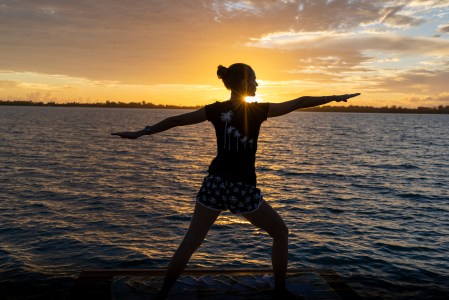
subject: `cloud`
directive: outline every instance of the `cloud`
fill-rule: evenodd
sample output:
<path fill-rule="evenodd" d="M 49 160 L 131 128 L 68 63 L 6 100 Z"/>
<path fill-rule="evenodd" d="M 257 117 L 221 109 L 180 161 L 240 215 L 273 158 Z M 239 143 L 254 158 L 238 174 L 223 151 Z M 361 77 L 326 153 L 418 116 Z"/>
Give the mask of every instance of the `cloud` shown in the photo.
<path fill-rule="evenodd" d="M 347 39 L 342 39 L 331 41 L 328 43 L 337 47 L 352 47 L 360 51 L 369 50 L 376 50 L 399 54 L 406 55 L 427 55 L 436 56 L 449 54 L 449 41 L 439 39 L 424 37 L 415 37 L 394 35 L 377 36 L 352 37 Z"/>
<path fill-rule="evenodd" d="M 407 5 L 411 7 L 416 7 L 420 9 L 426 8 L 429 9 L 429 8 L 432 9 L 439 8 L 448 7 L 449 5 L 446 0 L 414 0 L 410 1 L 406 1 Z"/>
<path fill-rule="evenodd" d="M 430 96 L 419 97 L 415 96 L 409 97 L 405 97 L 401 99 L 401 102 L 405 103 L 409 105 L 412 104 L 411 107 L 427 107 L 448 106 L 449 104 L 449 92 L 442 92 L 444 93 L 434 94 Z"/>
<path fill-rule="evenodd" d="M 399 14 L 399 13 L 405 6 L 405 4 L 393 7 L 387 7 L 381 10 L 382 18 L 380 19 L 380 23 L 388 24 L 389 25 L 395 27 L 413 27 L 418 25 L 424 22 L 424 20 L 415 17 L 404 15 Z"/>
<path fill-rule="evenodd" d="M 92 101 L 102 101 L 111 100 L 111 94 L 114 95 L 113 99 L 117 101 L 149 101 L 155 103 L 160 103 L 182 105 L 180 99 L 185 100 L 191 98 L 191 94 L 201 95 L 201 99 L 196 101 L 194 104 L 203 103 L 209 103 L 213 94 L 218 88 L 217 86 L 202 84 L 187 84 L 183 83 L 165 84 L 150 84 L 146 85 L 132 84 L 125 84 L 120 82 L 103 80 L 90 80 L 86 78 L 75 77 L 71 77 L 64 75 L 53 75 L 37 73 L 3 72 L 0 71 L 0 91 L 7 91 L 7 96 L 0 96 L 0 99 L 19 100 L 48 101 L 56 99 L 60 101 L 78 101 L 83 102 L 92 99 Z M 172 94 L 173 90 L 178 91 L 184 95 L 173 98 Z M 14 81 L 8 80 L 2 80 L 9 77 L 18 79 Z M 225 91 L 220 85 L 219 93 Z"/>
<path fill-rule="evenodd" d="M 219 63 L 220 57 L 226 57 L 254 37 L 265 36 L 271 32 L 331 32 L 347 33 L 364 24 L 379 24 L 383 22 L 385 26 L 416 26 L 422 20 L 415 15 L 419 1 L 410 6 L 404 1 L 332 1 L 318 0 L 314 1 L 276 0 L 222 0 L 161 1 L 157 0 L 141 1 L 98 0 L 96 1 L 19 0 L 15 1 L 3 1 L 0 11 L 1 44 L 0 70 L 29 71 L 52 74 L 63 74 L 100 80 L 115 80 L 138 84 L 187 81 L 193 83 L 191 78 L 178 70 L 197 69 L 198 61 L 207 59 Z M 429 8 L 443 3 L 436 1 L 424 1 Z"/>
<path fill-rule="evenodd" d="M 449 92 L 443 92 L 435 96 L 430 97 L 431 100 L 437 102 L 444 102 L 441 104 L 449 105 Z"/>
<path fill-rule="evenodd" d="M 253 39 L 249 46 L 282 49 L 289 52 L 291 57 L 297 57 L 296 64 L 289 67 L 290 72 L 297 75 L 306 73 L 308 77 L 300 78 L 304 80 L 316 80 L 320 82 L 330 81 L 332 82 L 352 80 L 351 74 L 368 74 L 381 72 L 385 78 L 392 73 L 397 74 L 387 69 L 395 68 L 401 70 L 405 68 L 410 69 L 414 65 L 406 64 L 406 60 L 413 61 L 416 67 L 420 67 L 422 60 L 430 68 L 437 70 L 445 70 L 444 58 L 449 56 L 449 41 L 444 39 L 423 37 L 402 36 L 395 34 L 346 34 L 326 32 L 322 33 L 273 33 L 259 39 Z"/>
<path fill-rule="evenodd" d="M 429 94 L 446 93 L 448 92 L 447 83 L 447 78 L 449 78 L 449 65 L 445 69 L 437 70 L 416 69 L 404 71 L 399 71 L 395 72 L 389 76 L 379 77 L 371 84 L 365 88 L 369 89 L 380 90 L 386 93 L 396 93 L 398 92 L 406 94 L 423 95 Z"/>
<path fill-rule="evenodd" d="M 347 28 L 353 28 L 361 23 L 379 20 L 387 13 L 389 19 L 394 19 L 397 11 L 385 11 L 385 7 L 374 2 L 358 1 L 345 2 L 341 1 L 199 1 L 178 2 L 176 4 L 172 1 L 128 1 L 126 5 L 119 1 L 108 1 L 100 0 L 95 2 L 89 1 L 21 1 L 9 2 L 7 9 L 2 10 L 4 23 L 9 24 L 15 23 L 17 28 L 22 28 L 26 25 L 33 25 L 29 29 L 37 26 L 36 34 L 43 29 L 40 36 L 45 38 L 45 29 L 50 30 L 52 35 L 56 38 L 60 38 L 59 34 L 67 30 L 72 33 L 77 42 L 90 41 L 93 37 L 98 45 L 114 38 L 110 36 L 115 34 L 115 41 L 133 41 L 137 37 L 144 37 L 157 40 L 165 38 L 170 39 L 188 31 L 195 36 L 194 28 L 201 29 L 204 33 L 208 28 L 201 27 L 219 14 L 224 15 L 222 20 L 228 27 L 236 22 L 240 25 L 248 24 L 242 28 L 249 31 L 251 25 L 252 32 L 261 30 L 265 32 L 268 26 L 272 31 L 278 29 L 292 29 L 304 31 L 311 31 Z M 70 44 L 70 38 L 65 41 Z M 247 35 L 250 32 L 242 32 Z"/>
<path fill-rule="evenodd" d="M 3 89 L 14 88 L 18 86 L 18 82 L 14 81 L 6 80 L 0 80 L 0 89 Z"/>
<path fill-rule="evenodd" d="M 415 36 L 406 36 L 388 33 L 376 34 L 370 33 L 358 34 L 354 32 L 347 34 L 339 32 L 290 32 L 271 33 L 258 38 L 253 38 L 247 46 L 281 49 L 298 58 L 295 65 L 290 68 L 290 72 L 303 82 L 311 82 L 324 84 L 335 89 L 343 87 L 360 89 L 369 94 L 386 95 L 411 93 L 422 96 L 437 93 L 443 93 L 448 91 L 446 82 L 449 77 L 449 41 L 445 39 Z"/>
<path fill-rule="evenodd" d="M 447 90 L 447 86 L 444 82 L 444 77 L 449 75 L 445 57 L 449 56 L 449 41 L 436 38 L 410 37 L 393 34 L 367 34 L 363 35 L 351 34 L 313 33 L 304 35 L 300 33 L 280 33 L 280 40 L 276 34 L 272 34 L 259 40 L 253 40 L 251 46 L 256 47 L 272 47 L 284 49 L 290 57 L 297 57 L 296 63 L 288 66 L 290 80 L 298 79 L 305 81 L 335 85 L 346 85 L 350 84 L 375 91 L 386 93 L 399 91 L 418 93 Z M 424 73 L 426 70 L 434 73 Z M 411 69 L 417 71 L 404 70 Z"/>
<path fill-rule="evenodd" d="M 67 74 L 73 76 L 85 76 L 95 79 L 103 79 L 136 80 L 144 75 L 156 82 L 160 70 L 168 64 L 177 65 L 193 49 L 203 46 L 208 37 L 201 42 L 199 37 L 205 28 L 202 24 L 207 24 L 210 16 L 204 15 L 202 6 L 196 7 L 187 2 L 176 5 L 171 1 L 129 1 L 125 4 L 121 1 L 100 1 L 22 1 L 6 2 L 6 7 L 0 10 L 0 24 L 2 31 L 0 38 L 1 51 L 0 68 L 19 71 L 32 71 L 53 74 Z M 200 1 L 191 1 L 198 5 Z M 155 72 L 148 72 L 149 68 Z"/>
<path fill-rule="evenodd" d="M 349 33 L 349 34 L 334 32 L 279 32 L 268 34 L 259 38 L 254 38 L 246 45 L 256 47 L 276 48 L 289 49 L 329 49 L 332 51 L 340 49 L 352 49 L 357 51 L 372 50 L 390 51 L 392 52 L 406 54 L 449 55 L 449 41 L 435 38 L 403 36 L 395 34 L 365 34 Z"/>
<path fill-rule="evenodd" d="M 280 1 L 269 1 L 265 0 L 259 1 L 222 1 L 217 0 L 212 3 L 213 10 L 216 14 L 216 19 L 224 22 L 228 20 L 235 20 L 241 17 L 249 18 L 255 23 L 255 27 L 263 26 L 264 21 L 273 29 L 285 30 L 289 29 L 297 31 L 348 31 L 362 25 L 382 23 L 387 26 L 406 28 L 417 26 L 425 21 L 416 15 L 424 9 L 430 10 L 440 6 L 449 6 L 438 1 L 429 1 L 409 3 L 402 1 L 330 1 L 326 0 Z"/>
<path fill-rule="evenodd" d="M 448 23 L 444 25 L 440 25 L 438 28 L 439 33 L 440 32 L 449 33 L 449 23 Z"/>
<path fill-rule="evenodd" d="M 443 90 L 438 86 L 448 67 L 435 61 L 444 61 L 449 54 L 449 41 L 443 33 L 440 38 L 430 37 L 437 26 L 439 32 L 448 32 L 449 28 L 447 21 L 449 2 L 433 0 L 413 1 L 396 0 L 384 1 L 353 0 L 349 1 L 313 0 L 194 0 L 186 1 L 164 0 L 130 1 L 108 0 L 89 1 L 85 0 L 22 0 L 8 1 L 0 0 L 0 70 L 10 70 L 24 74 L 31 72 L 40 74 L 41 82 L 31 81 L 25 78 L 7 77 L 1 78 L 0 88 L 28 92 L 36 90 L 43 95 L 47 87 L 56 95 L 63 95 L 62 90 L 100 89 L 98 97 L 102 99 L 108 95 L 124 98 L 127 90 L 131 96 L 160 94 L 169 99 L 174 91 L 205 91 L 201 98 L 213 89 L 222 87 L 215 75 L 216 65 L 243 61 L 255 66 L 258 76 L 267 82 L 290 83 L 317 90 L 323 83 L 334 87 L 352 84 L 386 92 L 394 91 L 394 86 L 388 84 L 388 80 L 399 74 L 400 81 L 392 80 L 397 86 L 413 92 L 420 91 L 416 83 L 421 80 L 425 90 Z M 43 74 L 65 74 L 67 79 L 52 77 Z M 404 58 L 412 60 L 414 64 L 406 64 Z M 423 73 L 424 67 L 435 73 Z M 36 85 L 20 86 L 21 82 Z M 266 86 L 267 91 L 275 86 Z"/>

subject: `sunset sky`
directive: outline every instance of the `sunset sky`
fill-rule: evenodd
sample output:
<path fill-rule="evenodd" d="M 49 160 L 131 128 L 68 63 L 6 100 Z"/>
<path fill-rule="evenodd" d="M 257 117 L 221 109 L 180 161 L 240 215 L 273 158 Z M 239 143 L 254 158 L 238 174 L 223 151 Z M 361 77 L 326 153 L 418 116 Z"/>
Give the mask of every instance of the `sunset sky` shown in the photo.
<path fill-rule="evenodd" d="M 305 95 L 327 95 L 358 92 L 363 94 L 349 103 L 356 105 L 388 106 L 395 105 L 407 107 L 449 105 L 449 0 L 435 1 L 301 0 L 258 1 L 178 0 L 112 0 L 78 1 L 0 0 L 0 99 L 67 102 L 144 101 L 158 104 L 199 105 L 228 99 L 229 94 L 215 74 L 218 64 L 228 65 L 238 61 L 248 63 L 255 69 L 259 83 L 258 101 L 279 102 Z"/>

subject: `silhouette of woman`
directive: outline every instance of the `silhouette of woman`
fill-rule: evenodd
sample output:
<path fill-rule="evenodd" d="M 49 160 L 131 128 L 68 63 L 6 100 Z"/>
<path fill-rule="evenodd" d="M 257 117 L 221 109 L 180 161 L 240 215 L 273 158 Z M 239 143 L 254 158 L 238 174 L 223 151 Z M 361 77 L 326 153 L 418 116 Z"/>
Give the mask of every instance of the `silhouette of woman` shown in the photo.
<path fill-rule="evenodd" d="M 311 96 L 304 96 L 293 100 L 280 103 L 245 103 L 245 96 L 255 96 L 257 85 L 255 73 L 251 67 L 245 64 L 239 63 L 231 65 L 227 68 L 220 65 L 217 71 L 218 78 L 222 79 L 226 88 L 231 91 L 230 100 L 214 103 L 192 112 L 170 117 L 152 126 L 146 126 L 143 130 L 132 132 L 124 132 L 112 133 L 123 138 L 133 139 L 162 132 L 175 127 L 199 123 L 207 120 L 211 122 L 215 128 L 217 145 L 217 155 L 209 166 L 208 173 L 196 197 L 196 203 L 190 225 L 181 243 L 171 259 L 165 277 L 163 284 L 158 294 L 154 299 L 165 299 L 170 289 L 174 284 L 186 266 L 191 256 L 202 243 L 208 232 L 222 211 L 228 209 L 233 213 L 241 215 L 254 225 L 266 231 L 273 239 L 271 260 L 274 274 L 275 286 L 273 293 L 274 299 L 299 299 L 286 289 L 286 275 L 288 256 L 288 228 L 281 217 L 263 198 L 261 192 L 256 186 L 255 159 L 260 126 L 268 118 L 278 117 L 299 109 L 321 105 L 334 101 L 340 102 L 359 95 L 359 93 L 351 94 L 315 97 Z"/>

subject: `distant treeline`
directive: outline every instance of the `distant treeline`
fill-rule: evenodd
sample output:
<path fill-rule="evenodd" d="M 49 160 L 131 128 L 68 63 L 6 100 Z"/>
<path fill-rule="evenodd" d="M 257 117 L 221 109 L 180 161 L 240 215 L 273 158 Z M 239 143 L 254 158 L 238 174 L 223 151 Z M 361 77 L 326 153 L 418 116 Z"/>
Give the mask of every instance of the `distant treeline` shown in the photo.
<path fill-rule="evenodd" d="M 140 102 L 129 102 L 131 103 L 109 101 L 93 103 L 84 103 L 70 102 L 66 103 L 46 102 L 37 102 L 26 100 L 18 100 L 12 101 L 4 100 L 0 100 L 0 105 L 19 106 L 44 106 L 67 107 L 93 107 L 116 108 L 137 108 L 160 109 L 197 109 L 202 106 L 185 106 L 167 105 L 148 103 L 144 101 Z M 351 105 L 349 106 L 322 106 L 305 109 L 301 109 L 301 111 L 323 112 L 344 112 L 367 113 L 404 113 L 427 114 L 449 114 L 449 106 L 427 107 L 409 108 L 405 108 L 398 106 L 373 107 L 371 106 L 355 106 Z"/>
<path fill-rule="evenodd" d="M 409 108 L 405 108 L 398 106 L 373 107 L 371 106 L 354 106 L 350 105 L 345 107 L 341 106 L 327 106 L 315 107 L 306 109 L 302 109 L 302 111 L 325 112 L 344 112 L 367 113 L 403 113 L 426 114 L 449 114 L 449 106 L 445 106 L 441 105 L 437 107 L 427 107 Z"/>
<path fill-rule="evenodd" d="M 39 106 L 62 107 L 91 107 L 114 108 L 138 108 L 161 109 L 191 109 L 200 108 L 200 106 L 188 106 L 166 105 L 161 104 L 157 105 L 152 103 L 148 103 L 144 101 L 140 102 L 131 102 L 127 103 L 123 102 L 115 102 L 111 101 L 92 103 L 87 103 L 69 102 L 65 103 L 47 102 L 38 102 L 27 100 L 16 100 L 12 101 L 6 100 L 0 100 L 0 105 L 17 106 Z"/>

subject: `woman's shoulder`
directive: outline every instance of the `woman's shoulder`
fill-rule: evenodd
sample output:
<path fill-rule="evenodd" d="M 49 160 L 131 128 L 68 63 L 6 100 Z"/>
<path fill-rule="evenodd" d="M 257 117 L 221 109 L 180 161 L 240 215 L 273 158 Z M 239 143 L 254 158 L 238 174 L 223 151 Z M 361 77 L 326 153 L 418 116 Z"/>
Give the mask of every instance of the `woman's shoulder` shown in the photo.
<path fill-rule="evenodd" d="M 228 100 L 224 101 L 217 101 L 213 103 L 209 104 L 205 106 L 207 110 L 208 109 L 217 109 L 228 106 L 230 101 Z"/>
<path fill-rule="evenodd" d="M 217 101 L 213 103 L 209 104 L 205 106 L 206 114 L 208 120 L 211 120 L 215 118 L 220 115 L 223 111 L 228 110 L 230 109 L 229 102 L 229 100 L 225 101 Z"/>

